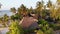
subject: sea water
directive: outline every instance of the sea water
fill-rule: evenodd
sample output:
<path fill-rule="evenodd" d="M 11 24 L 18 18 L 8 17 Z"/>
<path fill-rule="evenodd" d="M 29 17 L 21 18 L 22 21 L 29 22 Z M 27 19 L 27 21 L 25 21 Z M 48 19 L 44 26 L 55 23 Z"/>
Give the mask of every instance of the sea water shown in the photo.
<path fill-rule="evenodd" d="M 8 14 L 6 15 L 11 16 L 13 13 L 9 10 L 0 10 L 0 17 L 4 16 L 4 14 Z"/>

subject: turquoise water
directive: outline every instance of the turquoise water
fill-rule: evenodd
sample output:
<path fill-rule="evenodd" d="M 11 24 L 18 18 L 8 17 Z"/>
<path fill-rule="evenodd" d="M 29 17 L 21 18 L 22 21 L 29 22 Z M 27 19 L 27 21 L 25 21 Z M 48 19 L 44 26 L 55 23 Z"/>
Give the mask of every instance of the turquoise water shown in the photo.
<path fill-rule="evenodd" d="M 13 13 L 9 10 L 0 10 L 0 15 L 1 17 L 5 15 L 3 14 L 8 14 L 6 15 L 11 16 Z"/>

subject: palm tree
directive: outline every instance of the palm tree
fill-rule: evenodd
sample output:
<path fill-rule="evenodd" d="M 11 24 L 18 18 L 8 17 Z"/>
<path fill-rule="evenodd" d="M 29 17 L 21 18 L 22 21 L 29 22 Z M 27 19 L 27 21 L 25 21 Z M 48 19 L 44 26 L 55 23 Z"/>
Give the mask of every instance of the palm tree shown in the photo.
<path fill-rule="evenodd" d="M 32 7 L 31 7 L 28 12 L 31 13 L 32 13 L 33 9 Z"/>
<path fill-rule="evenodd" d="M 49 0 L 47 4 L 48 9 L 49 8 L 52 7 L 52 2 Z"/>
<path fill-rule="evenodd" d="M 60 0 L 58 0 L 56 1 L 57 5 L 57 9 L 58 8 L 60 7 Z"/>
<path fill-rule="evenodd" d="M 19 7 L 21 8 L 18 8 L 18 14 L 21 14 L 26 15 L 27 13 L 27 9 L 23 4 Z"/>
<path fill-rule="evenodd" d="M 37 8 L 37 11 L 41 11 L 42 7 L 42 3 L 38 1 L 37 4 L 36 8 L 37 6 L 36 10 Z"/>
<path fill-rule="evenodd" d="M 14 7 L 10 9 L 12 11 L 10 12 L 16 13 L 16 11 L 15 7 Z"/>
<path fill-rule="evenodd" d="M 50 10 L 50 17 L 54 19 L 53 20 L 57 19 L 57 15 L 56 12 L 57 14 L 57 9 L 55 9 L 55 6 L 52 6 Z"/>
<path fill-rule="evenodd" d="M 38 0 L 37 4 L 36 8 L 37 6 L 36 10 L 39 17 L 41 16 L 42 18 L 42 13 L 43 5 L 44 5 L 43 1 L 41 2 L 40 3 Z"/>
<path fill-rule="evenodd" d="M 60 7 L 58 8 L 56 13 L 58 13 L 56 15 L 59 20 L 60 20 Z"/>
<path fill-rule="evenodd" d="M 57 0 L 57 2 L 60 2 L 60 0 Z"/>

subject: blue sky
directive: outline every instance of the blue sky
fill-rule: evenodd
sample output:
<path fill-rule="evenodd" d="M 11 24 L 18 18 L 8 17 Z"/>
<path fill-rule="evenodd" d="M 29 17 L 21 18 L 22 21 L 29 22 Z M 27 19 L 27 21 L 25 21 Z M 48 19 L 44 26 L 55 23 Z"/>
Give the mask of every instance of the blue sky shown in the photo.
<path fill-rule="evenodd" d="M 2 3 L 2 8 L 0 9 L 4 10 L 8 10 L 12 7 L 18 8 L 18 6 L 19 8 L 21 4 L 23 4 L 27 7 L 30 8 L 32 6 L 34 9 L 36 6 L 36 2 L 38 1 L 42 1 L 40 0 L 0 0 L 1 5 Z M 54 3 L 57 1 L 55 0 L 50 0 Z M 49 0 L 44 0 L 45 3 L 49 2 L 47 1 Z"/>

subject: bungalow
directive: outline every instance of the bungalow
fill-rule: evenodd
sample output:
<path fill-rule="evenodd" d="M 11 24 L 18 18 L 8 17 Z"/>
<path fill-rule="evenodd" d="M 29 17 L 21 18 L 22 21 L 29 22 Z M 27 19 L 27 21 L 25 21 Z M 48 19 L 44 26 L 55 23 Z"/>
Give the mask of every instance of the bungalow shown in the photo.
<path fill-rule="evenodd" d="M 23 17 L 23 18 L 20 22 L 19 24 L 24 28 L 22 29 L 28 29 L 39 28 L 38 23 L 37 24 L 38 20 L 31 16 L 27 16 Z"/>

